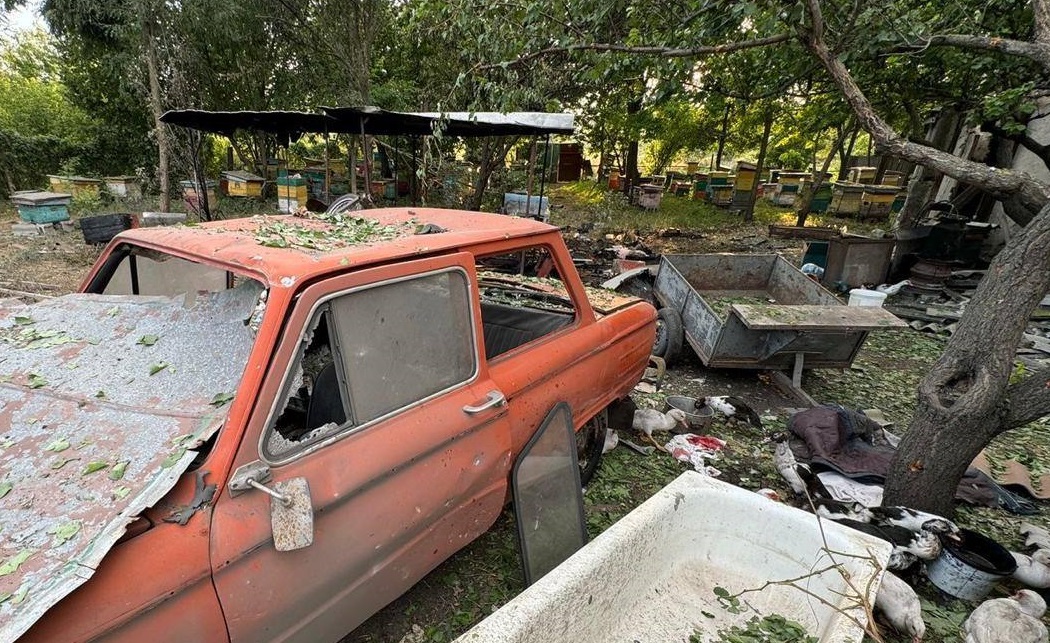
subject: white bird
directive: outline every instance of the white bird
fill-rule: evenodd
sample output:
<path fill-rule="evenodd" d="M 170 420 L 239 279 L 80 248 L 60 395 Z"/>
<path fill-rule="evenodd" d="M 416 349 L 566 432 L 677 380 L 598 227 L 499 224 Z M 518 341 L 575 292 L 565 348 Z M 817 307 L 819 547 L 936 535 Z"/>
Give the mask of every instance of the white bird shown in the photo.
<path fill-rule="evenodd" d="M 804 495 L 806 491 L 806 485 L 800 474 L 800 469 L 808 471 L 806 465 L 799 465 L 790 447 L 788 434 L 780 431 L 769 438 L 775 443 L 774 463 L 777 470 L 788 483 L 795 495 Z"/>
<path fill-rule="evenodd" d="M 903 580 L 891 573 L 885 571 L 875 601 L 875 609 L 881 612 L 885 618 L 897 631 L 911 636 L 914 643 L 919 643 L 925 634 L 925 624 L 922 618 L 920 601 L 915 591 Z"/>
<path fill-rule="evenodd" d="M 680 425 L 687 429 L 689 428 L 685 412 L 679 409 L 672 409 L 666 413 L 661 412 L 655 409 L 639 409 L 634 412 L 632 425 L 633 429 L 645 435 L 649 442 L 662 451 L 667 450 L 654 440 L 651 434 L 655 431 L 668 431 Z"/>
<path fill-rule="evenodd" d="M 859 502 L 845 502 L 827 498 L 813 498 L 812 501 L 816 510 L 816 514 L 824 518 L 832 520 L 849 519 L 861 522 L 871 522 L 872 518 L 871 510 Z"/>
<path fill-rule="evenodd" d="M 1017 564 L 1017 568 L 1012 577 L 1031 588 L 1041 589 L 1050 587 L 1050 550 L 1039 549 L 1030 556 L 1022 554 L 1011 552 Z"/>
<path fill-rule="evenodd" d="M 966 643 L 1048 643 L 1048 630 L 1040 619 L 1046 610 L 1046 604 L 1042 597 L 1034 591 L 1025 589 L 1017 592 L 1012 597 L 987 600 L 976 608 L 962 625 Z"/>

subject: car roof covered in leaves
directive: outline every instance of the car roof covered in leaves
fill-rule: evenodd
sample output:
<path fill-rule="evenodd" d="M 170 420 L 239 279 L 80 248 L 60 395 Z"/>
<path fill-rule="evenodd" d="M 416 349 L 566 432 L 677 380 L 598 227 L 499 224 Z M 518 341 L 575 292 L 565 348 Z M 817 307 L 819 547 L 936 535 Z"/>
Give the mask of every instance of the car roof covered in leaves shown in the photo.
<path fill-rule="evenodd" d="M 556 231 L 557 227 L 534 220 L 503 215 L 430 208 L 390 208 L 335 214 L 311 214 L 307 216 L 258 216 L 185 226 L 132 229 L 121 234 L 117 239 L 160 249 L 168 249 L 243 268 L 263 275 L 272 287 L 286 286 L 324 274 L 402 258 L 462 248 L 494 240 L 525 237 Z"/>

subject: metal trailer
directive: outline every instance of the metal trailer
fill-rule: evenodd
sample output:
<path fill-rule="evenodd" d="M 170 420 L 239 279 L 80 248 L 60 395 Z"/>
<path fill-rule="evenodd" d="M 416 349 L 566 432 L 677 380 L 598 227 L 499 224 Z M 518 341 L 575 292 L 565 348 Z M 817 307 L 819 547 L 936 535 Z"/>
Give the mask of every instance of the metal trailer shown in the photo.
<path fill-rule="evenodd" d="M 846 306 L 832 294 L 778 255 L 707 254 L 703 255 L 662 255 L 653 291 L 661 307 L 657 349 L 682 346 L 682 335 L 706 366 L 723 368 L 794 369 L 793 385 L 799 387 L 803 368 L 849 368 L 870 330 L 905 328 L 906 323 L 880 307 Z M 746 299 L 749 303 L 730 303 L 723 318 L 711 304 L 720 299 Z"/>

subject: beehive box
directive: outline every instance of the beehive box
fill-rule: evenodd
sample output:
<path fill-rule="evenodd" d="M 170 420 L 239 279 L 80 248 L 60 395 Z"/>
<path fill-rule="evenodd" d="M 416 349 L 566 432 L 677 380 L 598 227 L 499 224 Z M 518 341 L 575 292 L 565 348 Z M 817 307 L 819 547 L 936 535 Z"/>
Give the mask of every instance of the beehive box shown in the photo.
<path fill-rule="evenodd" d="M 874 185 L 865 185 L 861 197 L 860 215 L 864 217 L 873 218 L 882 218 L 888 215 L 891 211 L 893 203 L 899 191 L 896 186 Z"/>
<path fill-rule="evenodd" d="M 308 199 L 308 195 L 307 182 L 305 178 L 297 176 L 287 176 L 276 179 L 278 195 L 278 207 L 279 211 L 287 213 L 296 211 L 300 207 L 305 206 Z"/>
<path fill-rule="evenodd" d="M 70 194 L 41 191 L 15 192 L 10 199 L 17 208 L 20 220 L 31 223 L 40 224 L 55 223 L 69 219 L 68 205 L 72 197 Z"/>
<path fill-rule="evenodd" d="M 51 192 L 69 194 L 75 198 L 84 196 L 95 197 L 99 196 L 102 184 L 101 180 L 78 176 L 48 175 Z"/>
<path fill-rule="evenodd" d="M 196 181 L 187 180 L 179 182 L 182 190 L 183 201 L 190 210 L 196 213 L 200 213 L 202 204 L 201 195 L 198 194 Z M 205 185 L 206 189 L 205 196 L 209 205 L 214 205 L 217 201 L 217 197 L 216 192 L 218 185 L 216 181 L 206 181 Z"/>
<path fill-rule="evenodd" d="M 877 167 L 861 166 L 850 167 L 848 178 L 851 183 L 869 184 L 874 182 L 877 171 Z"/>
<path fill-rule="evenodd" d="M 262 192 L 264 181 L 262 177 L 243 171 L 226 171 L 221 174 L 226 187 L 225 194 L 231 197 L 251 197 L 258 198 L 262 196 Z"/>
<path fill-rule="evenodd" d="M 728 206 L 733 202 L 734 188 L 732 184 L 723 184 L 721 185 L 709 185 L 710 200 L 714 205 L 723 206 Z"/>
<path fill-rule="evenodd" d="M 141 184 L 136 176 L 127 175 L 129 176 L 120 176 L 104 177 L 104 181 L 107 191 L 112 195 L 121 199 L 138 200 L 142 198 Z"/>
<path fill-rule="evenodd" d="M 864 189 L 863 185 L 846 182 L 836 181 L 833 186 L 832 191 L 832 197 L 828 210 L 832 213 L 842 215 L 858 214 L 860 211 L 862 194 Z"/>
<path fill-rule="evenodd" d="M 347 161 L 344 159 L 333 159 L 328 159 L 327 166 L 330 172 L 341 175 L 345 175 L 347 170 Z M 303 158 L 309 169 L 316 169 L 323 173 L 326 166 L 325 160 L 316 158 Z"/>

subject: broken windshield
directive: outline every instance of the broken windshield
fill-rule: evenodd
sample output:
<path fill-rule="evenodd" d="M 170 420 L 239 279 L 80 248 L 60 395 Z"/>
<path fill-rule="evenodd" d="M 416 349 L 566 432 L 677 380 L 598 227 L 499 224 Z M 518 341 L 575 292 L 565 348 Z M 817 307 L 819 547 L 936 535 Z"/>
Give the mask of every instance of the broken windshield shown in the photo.
<path fill-rule="evenodd" d="M 245 280 L 246 276 L 235 273 L 223 268 L 192 261 L 159 251 L 126 244 L 116 247 L 88 288 L 88 292 L 112 295 L 177 296 L 208 292 L 217 292 L 231 288 Z"/>

